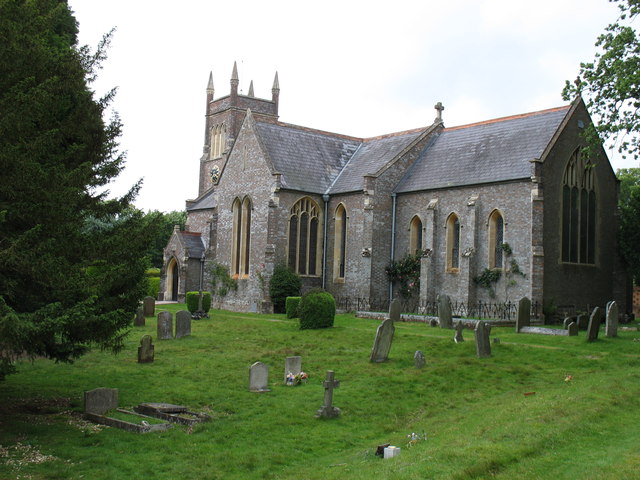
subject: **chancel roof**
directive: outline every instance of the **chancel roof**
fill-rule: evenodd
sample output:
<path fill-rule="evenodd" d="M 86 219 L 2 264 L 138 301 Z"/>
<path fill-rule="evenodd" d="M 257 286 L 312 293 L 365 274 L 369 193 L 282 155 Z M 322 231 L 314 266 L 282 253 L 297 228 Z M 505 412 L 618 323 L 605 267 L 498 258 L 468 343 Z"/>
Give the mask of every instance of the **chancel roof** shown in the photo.
<path fill-rule="evenodd" d="M 196 210 L 211 209 L 216 207 L 214 192 L 213 190 L 209 190 L 202 195 L 191 203 L 187 208 L 188 211 Z"/>
<path fill-rule="evenodd" d="M 201 258 L 202 255 L 205 249 L 201 237 L 200 233 L 189 232 L 185 231 L 181 231 L 180 234 L 184 243 L 185 248 L 189 258 Z"/>
<path fill-rule="evenodd" d="M 426 148 L 395 189 L 398 193 L 513 180 L 531 177 L 531 160 L 540 158 L 564 119 L 570 106 L 565 106 L 548 110 L 498 119 L 465 126 L 443 129 Z"/>

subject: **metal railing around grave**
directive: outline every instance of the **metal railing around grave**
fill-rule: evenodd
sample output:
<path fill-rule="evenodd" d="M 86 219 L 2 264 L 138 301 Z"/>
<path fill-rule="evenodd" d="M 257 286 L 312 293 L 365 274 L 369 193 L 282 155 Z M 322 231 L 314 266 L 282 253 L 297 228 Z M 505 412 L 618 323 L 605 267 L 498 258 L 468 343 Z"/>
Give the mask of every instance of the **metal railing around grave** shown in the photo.
<path fill-rule="evenodd" d="M 452 314 L 457 317 L 483 319 L 515 320 L 517 318 L 518 302 L 495 303 L 478 301 L 478 302 L 468 304 L 464 302 L 452 302 Z M 335 298 L 337 309 L 343 311 L 358 311 L 389 312 L 389 298 L 352 297 L 348 296 L 340 296 Z M 410 300 L 402 302 L 402 313 L 432 316 L 437 316 L 437 303 L 432 301 L 423 301 Z M 538 302 L 532 302 L 531 309 L 531 318 L 539 318 L 542 311 Z"/>

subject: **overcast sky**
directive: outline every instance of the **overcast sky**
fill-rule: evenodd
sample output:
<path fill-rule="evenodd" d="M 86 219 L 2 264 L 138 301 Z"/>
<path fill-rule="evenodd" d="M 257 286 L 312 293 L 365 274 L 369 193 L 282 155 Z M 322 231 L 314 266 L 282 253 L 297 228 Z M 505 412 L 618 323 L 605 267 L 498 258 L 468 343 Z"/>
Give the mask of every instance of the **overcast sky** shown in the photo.
<path fill-rule="evenodd" d="M 103 34 L 116 27 L 108 58 L 94 88 L 100 96 L 113 87 L 119 88 L 113 105 L 125 124 L 120 146 L 127 151 L 127 167 L 110 189 L 113 194 L 123 194 L 138 178 L 145 178 L 136 206 L 145 210 L 183 210 L 185 200 L 197 197 L 199 162 L 203 150 L 206 85 L 212 70 L 216 98 L 228 95 L 233 62 L 237 60 L 241 90 L 246 94 L 252 79 L 256 97 L 270 99 L 274 75 L 278 71 L 280 88 L 280 121 L 360 137 L 367 137 L 430 125 L 435 117 L 434 103 L 443 102 L 445 126 L 453 126 L 563 105 L 561 93 L 565 80 L 576 78 L 580 62 L 593 60 L 595 38 L 617 18 L 617 7 L 606 0 L 460 0 L 442 3 L 429 0 L 361 1 L 262 1 L 68 0 L 80 26 L 80 43 L 95 46 Z M 637 166 L 637 162 L 623 161 L 610 153 L 614 168 Z"/>

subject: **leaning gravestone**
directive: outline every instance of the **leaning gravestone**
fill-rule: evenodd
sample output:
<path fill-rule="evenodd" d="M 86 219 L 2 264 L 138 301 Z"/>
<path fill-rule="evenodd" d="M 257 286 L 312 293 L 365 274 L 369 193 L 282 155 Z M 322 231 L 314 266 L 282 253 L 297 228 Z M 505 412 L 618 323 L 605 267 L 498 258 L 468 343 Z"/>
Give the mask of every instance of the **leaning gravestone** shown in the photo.
<path fill-rule="evenodd" d="M 185 310 L 177 311 L 176 318 L 176 325 L 175 338 L 179 338 L 191 335 L 191 313 Z"/>
<path fill-rule="evenodd" d="M 518 333 L 522 327 L 526 327 L 530 326 L 530 321 L 531 301 L 527 297 L 523 297 L 519 302 L 518 307 L 518 311 L 516 323 L 516 333 Z"/>
<path fill-rule="evenodd" d="M 461 321 L 456 322 L 454 340 L 455 343 L 459 343 L 464 342 L 463 334 L 464 326 L 463 322 Z"/>
<path fill-rule="evenodd" d="M 285 362 L 284 379 L 286 385 L 287 383 L 287 378 L 288 374 L 297 375 L 302 371 L 301 364 L 301 356 L 291 356 L 285 358 Z M 293 385 L 293 383 L 289 383 L 288 385 Z"/>
<path fill-rule="evenodd" d="M 395 321 L 400 321 L 402 309 L 402 304 L 399 299 L 395 298 L 390 304 L 389 311 L 389 317 L 392 321 L 397 322 Z"/>
<path fill-rule="evenodd" d="M 606 337 L 616 337 L 618 328 L 618 307 L 616 302 L 612 301 L 607 304 L 606 315 L 606 322 L 605 329 Z"/>
<path fill-rule="evenodd" d="M 602 311 L 600 307 L 595 307 L 589 319 L 589 322 L 587 330 L 587 341 L 589 342 L 597 340 L 601 323 L 602 315 Z"/>
<path fill-rule="evenodd" d="M 116 409 L 118 406 L 118 389 L 114 388 L 97 388 L 93 390 L 84 392 L 84 409 L 85 413 L 91 413 L 101 415 L 110 410 Z"/>
<path fill-rule="evenodd" d="M 576 322 L 570 322 L 567 327 L 568 335 L 571 336 L 577 336 L 578 334 L 578 326 Z"/>
<path fill-rule="evenodd" d="M 146 296 L 143 301 L 143 306 L 144 316 L 154 316 L 155 314 L 155 300 L 154 298 L 150 296 Z"/>
<path fill-rule="evenodd" d="M 423 352 L 419 350 L 417 350 L 414 355 L 414 360 L 416 369 L 417 368 L 423 368 L 426 362 L 425 356 Z"/>
<path fill-rule="evenodd" d="M 395 330 L 394 322 L 391 318 L 387 318 L 378 326 L 373 346 L 370 357 L 370 362 L 379 363 L 386 361 L 388 358 Z"/>
<path fill-rule="evenodd" d="M 490 343 L 489 338 L 491 327 L 487 325 L 482 321 L 478 321 L 475 328 L 475 335 L 477 355 L 478 358 L 486 358 L 491 356 L 491 347 Z"/>
<path fill-rule="evenodd" d="M 158 314 L 157 319 L 157 336 L 158 340 L 164 340 L 173 338 L 173 316 L 171 312 L 163 311 Z"/>
<path fill-rule="evenodd" d="M 154 346 L 152 343 L 152 337 L 149 335 L 145 335 L 141 338 L 140 345 L 138 348 L 138 363 L 150 363 L 154 361 Z"/>
<path fill-rule="evenodd" d="M 249 380 L 249 390 L 256 393 L 269 392 L 270 390 L 268 387 L 268 366 L 261 362 L 256 362 L 250 367 Z"/>
<path fill-rule="evenodd" d="M 437 300 L 439 322 L 440 328 L 445 328 L 449 329 L 453 327 L 452 322 L 452 315 L 451 302 L 449 296 L 443 294 L 438 296 L 438 302 Z"/>
<path fill-rule="evenodd" d="M 134 326 L 145 326 L 145 320 L 144 311 L 143 307 L 139 307 L 136 311 L 136 315 L 134 319 Z"/>

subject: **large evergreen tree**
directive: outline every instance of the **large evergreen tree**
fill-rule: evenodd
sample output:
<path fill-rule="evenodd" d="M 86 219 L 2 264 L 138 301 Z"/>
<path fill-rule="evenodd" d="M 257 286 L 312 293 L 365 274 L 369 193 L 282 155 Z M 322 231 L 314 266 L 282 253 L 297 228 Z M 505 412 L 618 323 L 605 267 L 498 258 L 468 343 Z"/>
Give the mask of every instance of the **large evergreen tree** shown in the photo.
<path fill-rule="evenodd" d="M 90 87 L 108 44 L 108 34 L 95 53 L 77 45 L 77 24 L 65 0 L 0 0 L 0 213 L 0 379 L 14 370 L 13 362 L 17 355 L 42 356 L 59 361 L 72 361 L 94 345 L 118 351 L 136 307 L 145 290 L 146 251 L 152 226 L 143 220 L 145 216 L 129 207 L 139 188 L 138 183 L 123 198 L 107 200 L 104 188 L 124 167 L 124 155 L 118 152 L 118 139 L 122 126 L 117 116 L 107 124 L 102 118 L 113 94 L 97 100 Z"/>

